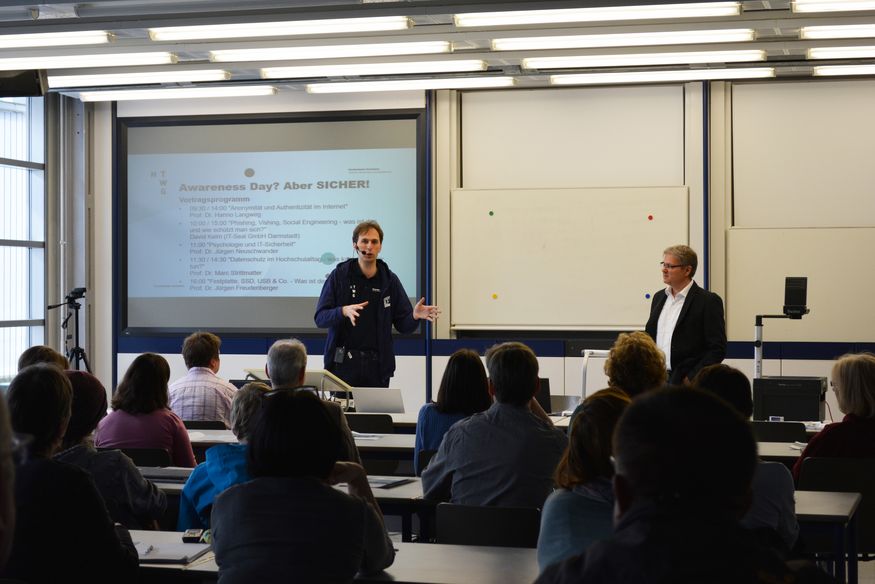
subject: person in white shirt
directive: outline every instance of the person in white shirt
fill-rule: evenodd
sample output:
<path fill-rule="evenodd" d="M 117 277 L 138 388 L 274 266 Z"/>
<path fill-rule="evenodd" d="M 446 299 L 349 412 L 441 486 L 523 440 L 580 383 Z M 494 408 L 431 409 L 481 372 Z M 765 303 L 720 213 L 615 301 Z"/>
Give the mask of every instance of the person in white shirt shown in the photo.
<path fill-rule="evenodd" d="M 173 382 L 169 387 L 170 408 L 184 421 L 222 421 L 229 428 L 231 403 L 236 390 L 235 386 L 217 376 L 220 366 L 219 350 L 222 340 L 214 334 L 207 332 L 194 332 L 183 341 L 182 354 L 189 371 L 185 376 Z"/>
<path fill-rule="evenodd" d="M 687 384 L 705 366 L 722 362 L 726 353 L 726 334 L 722 299 L 715 293 L 702 289 L 693 281 L 698 265 L 697 254 L 687 245 L 675 245 L 664 250 L 661 264 L 664 288 L 653 294 L 650 315 L 645 330 L 664 353 L 669 375 L 668 384 Z"/>

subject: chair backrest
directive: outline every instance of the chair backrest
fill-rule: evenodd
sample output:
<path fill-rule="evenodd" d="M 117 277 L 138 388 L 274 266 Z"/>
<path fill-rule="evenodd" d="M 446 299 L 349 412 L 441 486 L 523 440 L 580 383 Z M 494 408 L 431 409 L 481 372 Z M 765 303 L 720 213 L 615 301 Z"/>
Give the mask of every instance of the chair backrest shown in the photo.
<path fill-rule="evenodd" d="M 752 428 L 755 438 L 760 442 L 808 442 L 808 437 L 804 423 L 800 422 L 782 422 L 756 421 L 752 421 Z"/>
<path fill-rule="evenodd" d="M 199 430 L 223 430 L 227 429 L 224 422 L 220 420 L 183 420 L 183 423 L 186 429 Z"/>
<path fill-rule="evenodd" d="M 442 503 L 437 506 L 436 515 L 436 543 L 449 544 L 536 548 L 540 524 L 540 510 L 536 508 L 486 507 Z"/>
<path fill-rule="evenodd" d="M 863 495 L 856 515 L 858 553 L 872 555 L 875 551 L 875 459 L 843 458 L 826 458 L 814 457 L 803 460 L 797 488 L 801 490 L 844 492 L 857 492 Z"/>
<path fill-rule="evenodd" d="M 351 430 L 362 433 L 389 434 L 395 433 L 392 418 L 389 414 L 357 414 L 346 415 L 348 424 Z"/>
<path fill-rule="evenodd" d="M 436 454 L 437 450 L 420 450 L 418 458 L 416 472 L 417 476 L 421 476 L 422 472 L 428 465 L 433 456 Z"/>
<path fill-rule="evenodd" d="M 151 467 L 166 467 L 172 465 L 172 459 L 170 454 L 167 450 L 158 448 L 100 448 L 97 450 L 119 450 L 132 459 L 136 466 Z"/>

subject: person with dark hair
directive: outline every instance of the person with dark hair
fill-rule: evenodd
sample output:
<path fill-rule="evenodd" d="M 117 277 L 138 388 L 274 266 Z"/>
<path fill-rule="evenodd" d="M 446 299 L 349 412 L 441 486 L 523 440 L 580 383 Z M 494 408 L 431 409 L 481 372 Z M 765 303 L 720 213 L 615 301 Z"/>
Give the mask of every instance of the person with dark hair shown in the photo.
<path fill-rule="evenodd" d="M 550 565 L 581 552 L 594 542 L 611 535 L 614 500 L 611 482 L 614 472 L 611 461 L 613 432 L 620 417 L 630 402 L 629 395 L 616 387 L 597 391 L 584 400 L 570 429 L 569 443 L 555 473 L 556 490 L 548 497 L 543 507 L 538 545 L 538 561 L 541 571 Z"/>
<path fill-rule="evenodd" d="M 393 325 L 400 333 L 413 333 L 418 326 L 418 320 L 435 321 L 441 312 L 438 307 L 424 304 L 423 297 L 412 307 L 401 281 L 378 256 L 383 243 L 383 230 L 375 220 L 360 222 L 353 231 L 352 240 L 355 257 L 338 264 L 326 279 L 317 303 L 314 319 L 317 327 L 328 329 L 324 358 L 324 367 L 354 387 L 388 387 L 389 379 L 394 375 L 395 363 L 391 330 Z"/>
<path fill-rule="evenodd" d="M 155 448 L 167 450 L 170 454 L 173 466 L 194 467 L 196 463 L 188 434 L 181 419 L 168 408 L 168 383 L 170 371 L 167 361 L 159 355 L 145 352 L 134 359 L 118 386 L 112 401 L 113 412 L 99 422 L 95 438 L 95 445 L 99 448 Z"/>
<path fill-rule="evenodd" d="M 18 369 L 19 371 L 30 365 L 41 363 L 53 364 L 63 370 L 70 368 L 68 359 L 64 355 L 49 347 L 44 345 L 35 345 L 25 350 L 20 356 L 18 362 Z"/>
<path fill-rule="evenodd" d="M 220 353 L 221 339 L 214 334 L 207 332 L 194 332 L 183 341 L 182 354 L 188 371 L 185 376 L 173 382 L 169 387 L 169 399 L 170 407 L 182 420 L 203 421 L 221 421 L 229 428 L 231 403 L 236 391 L 235 385 L 217 376 L 220 368 Z"/>
<path fill-rule="evenodd" d="M 369 487 L 364 469 L 356 463 L 337 461 L 343 448 L 341 431 L 330 415 L 323 401 L 307 389 L 277 389 L 266 395 L 250 436 L 248 459 L 253 480 L 230 487 L 216 498 L 212 513 L 212 536 L 220 584 L 289 582 L 330 583 L 352 582 L 357 572 L 373 573 L 392 565 L 394 550 L 385 528 L 380 510 Z M 349 495 L 330 486 L 341 482 L 348 483 Z"/>
<path fill-rule="evenodd" d="M 71 581 L 90 582 L 130 582 L 138 580 L 138 556 L 126 527 L 115 526 L 90 475 L 80 468 L 51 459 L 61 443 L 71 415 L 72 390 L 69 380 L 57 366 L 38 364 L 24 368 L 11 382 L 7 392 L 13 430 L 18 433 L 30 435 L 28 458 L 18 467 L 15 478 L 16 522 L 12 552 L 2 577 L 34 583 L 51 583 Z"/>
<path fill-rule="evenodd" d="M 485 353 L 489 377 L 488 388 L 495 401 L 485 412 L 475 414 L 453 425 L 446 434 L 437 452 L 422 475 L 423 492 L 426 499 L 448 500 L 456 504 L 540 508 L 553 488 L 553 473 L 567 444 L 565 433 L 554 426 L 535 398 L 539 388 L 538 361 L 531 349 L 522 343 L 510 342 L 493 346 Z"/>
<path fill-rule="evenodd" d="M 460 349 L 451 355 L 443 374 L 435 403 L 424 404 L 419 412 L 416 427 L 414 455 L 414 468 L 418 470 L 420 452 L 427 450 L 437 450 L 440 445 L 447 430 L 455 423 L 475 413 L 484 411 L 491 406 L 492 400 L 489 394 L 486 372 L 478 353 L 469 349 Z"/>
<path fill-rule="evenodd" d="M 547 568 L 535 583 L 633 583 L 640 584 L 697 583 L 724 584 L 791 582 L 831 582 L 829 578 L 810 564 L 790 567 L 772 548 L 764 547 L 754 535 L 738 523 L 749 506 L 751 483 L 757 463 L 757 446 L 748 422 L 721 400 L 708 393 L 680 387 L 672 387 L 643 394 L 631 402 L 618 423 L 613 440 L 615 516 L 614 534 L 575 556 Z"/>
<path fill-rule="evenodd" d="M 726 353 L 726 336 L 723 303 L 719 295 L 699 287 L 693 279 L 698 268 L 698 259 L 694 250 L 686 245 L 675 245 L 664 249 L 661 265 L 663 281 L 666 287 L 653 293 L 650 314 L 645 329 L 664 354 L 671 385 L 689 383 L 702 367 L 722 362 Z"/>
<path fill-rule="evenodd" d="M 167 504 L 165 494 L 150 481 L 144 478 L 130 458 L 118 450 L 97 451 L 93 446 L 92 435 L 99 421 L 106 415 L 107 407 L 106 390 L 97 378 L 85 371 L 64 371 L 72 386 L 72 408 L 70 420 L 63 441 L 61 451 L 54 455 L 54 459 L 82 468 L 91 474 L 105 502 L 113 520 L 131 529 L 156 528 L 158 519 L 163 516 Z"/>
<path fill-rule="evenodd" d="M 262 383 L 256 382 L 244 385 L 235 395 L 231 406 L 230 419 L 233 431 L 239 443 L 227 444 L 219 444 L 206 450 L 206 460 L 197 466 L 187 480 L 180 496 L 179 512 L 177 530 L 182 531 L 192 528 L 210 529 L 210 514 L 216 496 L 231 486 L 251 479 L 247 465 L 248 440 L 254 420 L 261 407 L 262 397 L 271 389 Z"/>
<path fill-rule="evenodd" d="M 875 458 L 875 354 L 865 353 L 843 355 L 833 364 L 830 384 L 835 393 L 840 411 L 845 414 L 840 422 L 828 424 L 809 441 L 793 468 L 793 475 L 798 480 L 804 459 L 810 457 L 855 458 Z"/>
<path fill-rule="evenodd" d="M 788 468 L 783 463 L 758 460 L 752 484 L 753 497 L 751 507 L 742 519 L 742 525 L 757 532 L 764 542 L 787 554 L 794 546 L 799 533 L 799 526 L 795 513 L 795 490 L 793 478 Z M 750 381 L 741 371 L 724 364 L 715 364 L 702 369 L 693 381 L 693 386 L 710 392 L 722 399 L 735 409 L 744 419 L 749 420 L 753 414 L 753 404 Z"/>

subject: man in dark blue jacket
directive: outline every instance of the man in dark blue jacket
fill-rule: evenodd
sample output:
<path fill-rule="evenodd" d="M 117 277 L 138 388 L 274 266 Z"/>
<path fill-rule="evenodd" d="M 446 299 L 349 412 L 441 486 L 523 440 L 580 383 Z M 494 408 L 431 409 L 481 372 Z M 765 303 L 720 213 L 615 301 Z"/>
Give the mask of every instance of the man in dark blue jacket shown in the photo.
<path fill-rule="evenodd" d="M 351 385 L 357 387 L 386 387 L 396 368 L 391 333 L 392 324 L 400 333 L 412 333 L 418 325 L 417 320 L 435 321 L 441 312 L 438 307 L 424 304 L 424 297 L 412 306 L 400 280 L 378 256 L 381 251 L 383 232 L 377 221 L 364 221 L 354 228 L 352 239 L 357 257 L 340 263 L 326 279 L 318 301 L 314 320 L 318 327 L 328 329 L 324 361 L 326 368 Z"/>

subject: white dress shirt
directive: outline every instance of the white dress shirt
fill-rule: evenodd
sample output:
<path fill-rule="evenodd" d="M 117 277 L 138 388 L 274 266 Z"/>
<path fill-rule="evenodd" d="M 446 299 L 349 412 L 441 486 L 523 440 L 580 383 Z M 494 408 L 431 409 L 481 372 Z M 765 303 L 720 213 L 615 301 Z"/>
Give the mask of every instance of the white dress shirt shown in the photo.
<path fill-rule="evenodd" d="M 665 356 L 667 370 L 671 370 L 671 343 L 673 332 L 685 302 L 685 300 L 692 285 L 694 285 L 692 279 L 689 284 L 677 294 L 673 296 L 670 285 L 664 290 L 667 297 L 658 320 L 657 327 L 656 344 L 661 349 Z"/>

